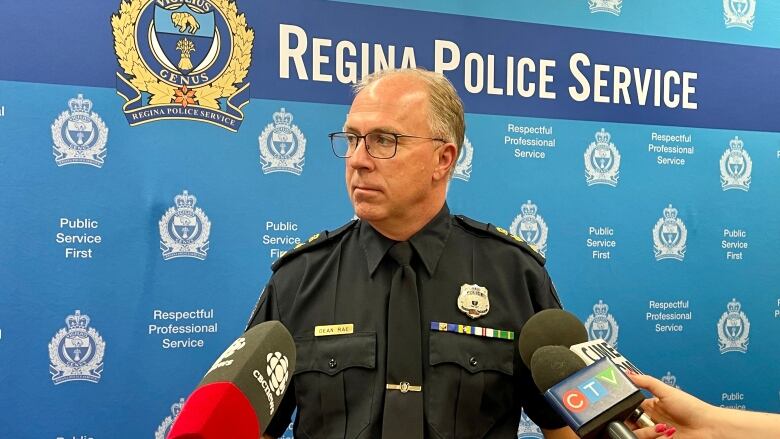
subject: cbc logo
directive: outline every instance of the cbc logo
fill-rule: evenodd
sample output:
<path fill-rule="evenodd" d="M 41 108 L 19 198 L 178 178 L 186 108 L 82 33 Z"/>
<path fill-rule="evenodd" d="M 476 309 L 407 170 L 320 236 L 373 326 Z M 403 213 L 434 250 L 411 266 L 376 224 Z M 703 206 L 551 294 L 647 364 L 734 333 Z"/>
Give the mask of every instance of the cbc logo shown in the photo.
<path fill-rule="evenodd" d="M 267 374 L 271 381 L 271 386 L 277 396 L 281 396 L 285 389 L 289 373 L 288 367 L 289 363 L 287 357 L 278 352 L 274 353 L 268 353 L 267 358 Z"/>
<path fill-rule="evenodd" d="M 620 386 L 618 379 L 618 373 L 614 367 L 610 367 L 600 372 L 594 377 L 578 385 L 576 389 L 572 389 L 565 392 L 562 397 L 562 401 L 567 410 L 573 413 L 578 413 L 584 411 L 592 404 L 596 403 L 604 397 L 609 394 L 608 387 L 616 388 Z"/>

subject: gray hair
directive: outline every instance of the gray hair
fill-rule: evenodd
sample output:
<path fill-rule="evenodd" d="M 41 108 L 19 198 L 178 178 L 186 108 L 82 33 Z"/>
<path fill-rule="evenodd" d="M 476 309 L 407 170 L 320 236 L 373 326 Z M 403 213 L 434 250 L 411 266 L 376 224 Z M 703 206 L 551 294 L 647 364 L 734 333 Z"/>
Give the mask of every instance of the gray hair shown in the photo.
<path fill-rule="evenodd" d="M 459 156 L 464 141 L 465 129 L 464 109 L 463 104 L 453 85 L 444 75 L 421 68 L 409 68 L 407 69 L 388 69 L 378 71 L 364 77 L 352 87 L 355 94 L 383 78 L 400 75 L 406 75 L 414 77 L 422 81 L 426 86 L 428 94 L 429 110 L 429 125 L 432 135 L 443 139 L 454 144 L 457 148 L 456 155 L 456 161 Z M 450 177 L 454 171 L 455 163 L 450 170 Z"/>

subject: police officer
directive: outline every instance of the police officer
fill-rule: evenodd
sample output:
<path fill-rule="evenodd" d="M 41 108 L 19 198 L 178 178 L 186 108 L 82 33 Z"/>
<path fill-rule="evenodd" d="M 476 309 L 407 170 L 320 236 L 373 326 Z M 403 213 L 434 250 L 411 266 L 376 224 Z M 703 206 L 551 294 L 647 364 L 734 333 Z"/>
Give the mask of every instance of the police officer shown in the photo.
<path fill-rule="evenodd" d="M 381 71 L 369 76 L 356 86 L 356 94 L 342 131 L 330 134 L 334 154 L 345 159 L 347 192 L 358 218 L 335 231 L 323 231 L 278 260 L 249 326 L 271 319 L 280 320 L 292 333 L 297 347 L 297 364 L 291 386 L 266 434 L 274 438 L 282 435 L 296 406 L 298 411 L 294 426 L 295 438 L 516 438 L 522 408 L 550 439 L 576 437 L 544 401 L 520 359 L 515 339 L 521 326 L 535 312 L 560 305 L 542 257 L 519 238 L 502 229 L 450 213 L 444 198 L 464 138 L 465 124 L 462 103 L 450 82 L 441 75 L 418 69 Z"/>

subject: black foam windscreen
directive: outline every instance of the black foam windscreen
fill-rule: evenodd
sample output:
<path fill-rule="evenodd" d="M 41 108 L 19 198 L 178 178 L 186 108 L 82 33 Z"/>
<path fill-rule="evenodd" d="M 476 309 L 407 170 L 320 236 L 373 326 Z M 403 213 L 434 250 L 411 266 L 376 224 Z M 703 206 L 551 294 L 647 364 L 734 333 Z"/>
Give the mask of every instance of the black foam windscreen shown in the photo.
<path fill-rule="evenodd" d="M 262 427 L 266 427 L 277 410 L 294 373 L 296 362 L 296 352 L 294 340 L 283 324 L 277 321 L 268 321 L 252 327 L 232 343 L 217 360 L 199 383 L 199 387 L 207 384 L 219 382 L 229 382 L 239 388 L 253 406 Z"/>
<path fill-rule="evenodd" d="M 585 362 L 574 353 L 566 347 L 551 345 L 538 348 L 531 358 L 530 365 L 531 374 L 535 383 L 541 392 L 545 392 L 552 387 L 570 376 L 576 372 L 586 367 Z"/>
<path fill-rule="evenodd" d="M 518 346 L 521 357 L 525 365 L 530 368 L 532 356 L 541 346 L 563 346 L 568 348 L 572 345 L 588 341 L 587 330 L 581 321 L 572 313 L 559 309 L 546 309 L 535 314 L 523 325 L 518 340 Z"/>

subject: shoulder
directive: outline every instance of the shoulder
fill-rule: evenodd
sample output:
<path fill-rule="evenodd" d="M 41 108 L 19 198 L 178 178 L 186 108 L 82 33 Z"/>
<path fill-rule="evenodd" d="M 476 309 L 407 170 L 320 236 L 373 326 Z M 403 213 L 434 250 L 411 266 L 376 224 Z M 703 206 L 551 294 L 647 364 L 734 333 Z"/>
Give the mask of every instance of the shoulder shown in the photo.
<path fill-rule="evenodd" d="M 537 250 L 533 245 L 528 243 L 519 236 L 509 233 L 507 230 L 489 223 L 480 222 L 463 215 L 454 215 L 455 220 L 454 223 L 462 229 L 467 232 L 478 237 L 484 238 L 494 245 L 509 245 L 518 248 L 523 252 L 531 256 L 542 266 L 545 264 L 545 259 Z"/>
<path fill-rule="evenodd" d="M 359 220 L 353 220 L 348 223 L 332 231 L 324 230 L 311 236 L 304 242 L 297 245 L 282 256 L 272 264 L 272 271 L 275 272 L 285 265 L 295 260 L 305 254 L 311 254 L 320 251 L 326 252 L 331 246 L 327 244 L 332 244 L 346 236 L 349 231 L 353 229 Z"/>

